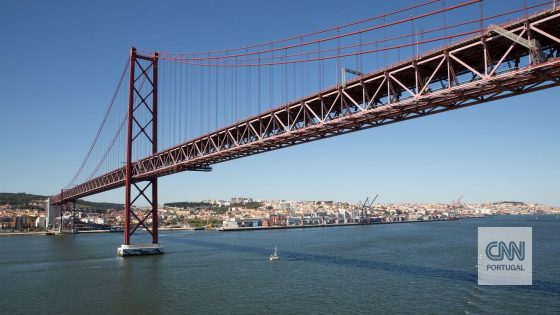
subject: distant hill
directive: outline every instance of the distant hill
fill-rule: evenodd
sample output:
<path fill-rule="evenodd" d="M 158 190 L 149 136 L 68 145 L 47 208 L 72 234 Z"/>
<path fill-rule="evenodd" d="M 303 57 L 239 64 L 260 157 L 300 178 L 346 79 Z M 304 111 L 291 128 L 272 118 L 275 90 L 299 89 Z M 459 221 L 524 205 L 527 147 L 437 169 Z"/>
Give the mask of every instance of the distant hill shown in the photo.
<path fill-rule="evenodd" d="M 18 207 L 29 207 L 36 203 L 44 202 L 48 197 L 23 193 L 0 193 L 0 205 L 4 205 L 7 204 Z"/>
<path fill-rule="evenodd" d="M 0 193 L 0 205 L 4 205 L 8 204 L 13 206 L 17 208 L 24 208 L 43 209 L 45 206 L 45 201 L 49 196 L 36 195 L 24 193 Z M 99 211 L 104 211 L 110 209 L 119 209 L 123 208 L 123 204 L 111 203 L 103 203 L 86 201 L 78 199 L 75 206 L 79 209 L 82 208 L 90 208 Z"/>
<path fill-rule="evenodd" d="M 209 208 L 213 206 L 212 204 L 205 202 L 173 202 L 169 203 L 164 203 L 164 206 L 182 208 Z"/>
<path fill-rule="evenodd" d="M 512 201 L 502 201 L 500 202 L 496 202 L 492 203 L 495 205 L 500 204 L 509 204 L 522 206 L 526 204 L 524 202 Z"/>
<path fill-rule="evenodd" d="M 93 202 L 92 202 L 79 199 L 78 198 L 76 205 L 76 207 L 83 208 L 91 208 L 99 211 L 103 211 L 111 209 L 123 209 L 125 205 L 116 203 Z"/>
<path fill-rule="evenodd" d="M 226 209 L 226 206 L 220 206 L 214 205 L 210 203 L 204 202 L 172 202 L 170 203 L 165 203 L 164 206 L 183 208 L 208 208 L 217 209 L 222 208 Z M 246 203 L 232 203 L 228 206 L 233 207 L 242 207 L 248 209 L 256 209 L 264 205 L 262 202 L 248 202 Z"/>

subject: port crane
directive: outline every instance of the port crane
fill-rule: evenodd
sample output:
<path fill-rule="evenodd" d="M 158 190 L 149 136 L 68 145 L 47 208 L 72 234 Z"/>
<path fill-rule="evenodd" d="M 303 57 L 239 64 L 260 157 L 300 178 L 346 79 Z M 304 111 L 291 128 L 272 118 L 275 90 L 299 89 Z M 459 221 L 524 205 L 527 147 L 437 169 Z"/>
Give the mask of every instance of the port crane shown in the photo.
<path fill-rule="evenodd" d="M 359 223 L 363 223 L 366 221 L 365 218 L 365 213 L 366 208 L 370 208 L 374 203 L 378 197 L 379 194 L 375 194 L 377 195 L 373 198 L 371 202 L 369 202 L 369 197 L 366 197 L 366 198 L 363 203 L 360 203 L 359 216 Z"/>
<path fill-rule="evenodd" d="M 462 207 L 461 201 L 463 197 L 463 195 L 460 196 L 456 199 L 458 200 L 452 200 L 451 204 L 448 207 L 449 210 L 448 211 L 451 216 L 452 212 L 454 216 L 458 216 L 458 209 Z"/>

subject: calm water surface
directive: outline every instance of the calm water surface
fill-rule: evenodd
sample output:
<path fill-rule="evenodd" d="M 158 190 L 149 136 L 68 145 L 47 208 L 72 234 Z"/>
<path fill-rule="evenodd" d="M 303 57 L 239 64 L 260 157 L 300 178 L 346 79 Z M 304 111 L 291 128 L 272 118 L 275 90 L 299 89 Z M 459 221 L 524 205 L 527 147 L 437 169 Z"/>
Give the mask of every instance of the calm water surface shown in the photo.
<path fill-rule="evenodd" d="M 202 231 L 161 232 L 160 239 L 167 249 L 163 256 L 120 258 L 114 254 L 122 239 L 122 235 L 113 233 L 54 236 L 28 236 L 0 237 L 0 314 L 109 314 L 116 313 L 153 314 L 264 313 L 268 314 L 321 313 L 344 313 L 497 314 L 560 314 L 560 220 L 555 216 L 504 216 L 481 219 L 470 219 L 451 222 L 440 222 L 229 233 Z M 533 286 L 477 286 L 477 226 L 533 226 Z M 281 261 L 271 262 L 267 259 L 277 244 Z"/>

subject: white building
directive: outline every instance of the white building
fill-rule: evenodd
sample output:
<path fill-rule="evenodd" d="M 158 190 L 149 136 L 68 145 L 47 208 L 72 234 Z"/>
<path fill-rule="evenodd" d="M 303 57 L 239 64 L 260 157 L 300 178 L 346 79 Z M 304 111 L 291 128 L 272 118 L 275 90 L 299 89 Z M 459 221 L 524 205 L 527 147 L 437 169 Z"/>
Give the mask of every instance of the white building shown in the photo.
<path fill-rule="evenodd" d="M 42 216 L 39 217 L 38 216 L 35 222 L 35 227 L 38 228 L 46 228 L 46 217 Z"/>
<path fill-rule="evenodd" d="M 50 198 L 46 200 L 46 212 L 45 210 L 46 217 L 45 222 L 46 228 L 53 225 L 54 222 L 56 217 L 61 215 L 61 208 L 60 206 L 52 205 L 50 203 Z"/>

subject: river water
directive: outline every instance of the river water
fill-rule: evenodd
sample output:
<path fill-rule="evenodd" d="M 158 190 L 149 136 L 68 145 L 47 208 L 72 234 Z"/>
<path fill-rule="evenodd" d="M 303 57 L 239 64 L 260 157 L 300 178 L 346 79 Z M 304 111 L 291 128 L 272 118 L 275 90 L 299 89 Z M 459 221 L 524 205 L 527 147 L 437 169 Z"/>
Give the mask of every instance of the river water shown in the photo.
<path fill-rule="evenodd" d="M 114 255 L 123 238 L 120 233 L 85 234 L 60 236 L 22 236 L 0 237 L 0 314 L 109 314 L 113 313 L 142 314 L 181 314 L 238 313 L 267 314 L 320 313 L 371 314 L 375 313 L 464 314 L 560 314 L 560 220 L 555 216 L 500 216 L 489 218 L 439 222 L 242 232 L 184 231 L 160 232 L 160 242 L 166 247 L 166 254 L 159 256 L 121 258 Z M 477 230 L 478 226 L 533 226 L 533 286 L 477 286 Z M 276 245 L 278 249 L 281 260 L 270 262 L 268 258 Z"/>

